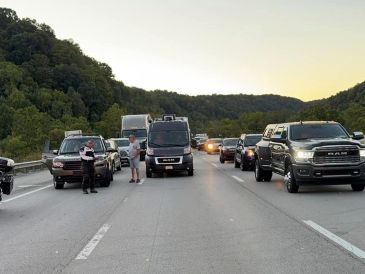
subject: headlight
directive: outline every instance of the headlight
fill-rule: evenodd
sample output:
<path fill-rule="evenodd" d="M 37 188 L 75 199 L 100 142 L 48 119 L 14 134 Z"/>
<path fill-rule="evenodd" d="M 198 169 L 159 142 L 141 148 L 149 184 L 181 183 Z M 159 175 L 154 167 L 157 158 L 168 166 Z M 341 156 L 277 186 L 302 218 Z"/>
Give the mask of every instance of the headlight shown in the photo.
<path fill-rule="evenodd" d="M 147 155 L 154 155 L 154 150 L 152 148 L 148 148 L 147 151 Z"/>
<path fill-rule="evenodd" d="M 254 151 L 252 150 L 247 150 L 246 152 L 247 156 L 252 157 L 254 156 Z"/>
<path fill-rule="evenodd" d="M 210 150 L 214 148 L 213 144 L 208 144 L 207 146 L 208 150 L 209 148 Z"/>
<path fill-rule="evenodd" d="M 52 168 L 63 168 L 64 164 L 65 163 L 61 162 L 54 161 L 52 166 L 54 167 Z"/>
<path fill-rule="evenodd" d="M 189 147 L 185 147 L 184 150 L 184 154 L 190 154 L 191 152 L 191 148 Z"/>
<path fill-rule="evenodd" d="M 363 160 L 365 160 L 365 149 L 360 149 L 359 153 L 360 151 L 360 158 Z"/>
<path fill-rule="evenodd" d="M 307 162 L 311 159 L 312 159 L 314 155 L 314 151 L 307 151 L 303 150 L 299 150 L 294 153 L 295 156 L 294 157 L 296 161 L 301 162 Z"/>
<path fill-rule="evenodd" d="M 8 159 L 7 162 L 7 166 L 12 167 L 13 167 L 15 163 L 12 159 Z"/>

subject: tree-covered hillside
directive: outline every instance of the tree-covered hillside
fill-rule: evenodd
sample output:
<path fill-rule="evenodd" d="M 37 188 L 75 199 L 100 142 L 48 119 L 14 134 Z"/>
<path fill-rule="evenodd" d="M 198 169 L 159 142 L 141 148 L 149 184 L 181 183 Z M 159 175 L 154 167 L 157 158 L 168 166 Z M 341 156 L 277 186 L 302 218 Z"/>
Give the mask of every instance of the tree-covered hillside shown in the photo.
<path fill-rule="evenodd" d="M 297 99 L 273 95 L 219 95 L 189 96 L 166 91 L 147 91 L 137 88 L 128 87 L 115 79 L 109 66 L 85 55 L 77 44 L 70 40 L 58 40 L 53 30 L 48 26 L 27 18 L 23 19 L 19 18 L 15 11 L 0 7 L 0 154 L 20 160 L 39 159 L 43 143 L 48 139 L 58 142 L 63 139 L 64 130 L 81 129 L 85 132 L 91 132 L 101 134 L 106 137 L 114 137 L 120 132 L 120 116 L 124 114 L 151 113 L 154 117 L 166 113 L 173 113 L 188 117 L 193 131 L 207 131 L 216 135 L 236 135 L 243 131 L 261 131 L 267 122 L 278 122 L 284 120 L 300 119 L 332 118 L 344 121 L 351 128 L 363 125 L 362 120 L 352 118 L 364 114 L 364 83 L 327 100 L 320 101 L 313 104 L 307 104 Z"/>

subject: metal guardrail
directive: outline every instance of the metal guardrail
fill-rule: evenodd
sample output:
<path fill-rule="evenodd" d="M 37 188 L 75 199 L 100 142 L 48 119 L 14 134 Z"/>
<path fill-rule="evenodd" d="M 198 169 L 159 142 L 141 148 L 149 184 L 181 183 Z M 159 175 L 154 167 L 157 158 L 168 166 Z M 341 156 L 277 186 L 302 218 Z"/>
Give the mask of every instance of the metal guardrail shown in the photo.
<path fill-rule="evenodd" d="M 15 163 L 14 168 L 15 172 L 18 173 L 18 172 L 22 173 L 26 173 L 30 171 L 43 169 L 45 166 L 44 162 L 42 160 L 38 160 L 36 161 L 32 161 L 19 163 Z"/>

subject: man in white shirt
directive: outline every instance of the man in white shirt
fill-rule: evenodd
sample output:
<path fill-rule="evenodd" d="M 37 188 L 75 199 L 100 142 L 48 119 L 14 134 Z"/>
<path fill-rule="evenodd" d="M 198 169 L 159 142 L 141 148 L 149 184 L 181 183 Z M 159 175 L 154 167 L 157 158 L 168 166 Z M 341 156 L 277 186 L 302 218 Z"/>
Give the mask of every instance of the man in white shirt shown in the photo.
<path fill-rule="evenodd" d="M 139 174 L 140 154 L 140 145 L 135 136 L 134 135 L 130 135 L 129 138 L 130 145 L 129 146 L 129 159 L 132 177 L 129 183 L 139 183 L 140 181 Z"/>

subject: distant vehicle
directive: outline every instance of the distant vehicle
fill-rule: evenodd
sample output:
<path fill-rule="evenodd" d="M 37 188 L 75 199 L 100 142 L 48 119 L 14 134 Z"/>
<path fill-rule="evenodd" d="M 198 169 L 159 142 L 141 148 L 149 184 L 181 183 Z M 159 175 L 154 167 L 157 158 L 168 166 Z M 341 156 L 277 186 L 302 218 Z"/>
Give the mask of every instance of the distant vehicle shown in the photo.
<path fill-rule="evenodd" d="M 197 133 L 199 134 L 195 134 L 195 138 L 206 139 L 208 139 L 208 134 L 206 133 Z"/>
<path fill-rule="evenodd" d="M 74 130 L 70 131 L 65 131 L 65 138 L 71 136 L 82 136 L 82 130 Z"/>
<path fill-rule="evenodd" d="M 197 149 L 200 151 L 204 151 L 205 149 L 205 145 L 208 139 L 209 138 L 204 138 L 204 137 L 200 139 L 197 141 Z"/>
<path fill-rule="evenodd" d="M 156 121 L 151 124 L 149 130 L 147 143 L 146 168 L 146 177 L 152 177 L 153 173 L 160 173 L 172 171 L 187 171 L 189 176 L 193 176 L 194 172 L 193 163 L 193 157 L 190 144 L 190 131 L 188 122 L 183 120 L 172 120 L 168 119 L 163 121 Z"/>
<path fill-rule="evenodd" d="M 54 156 L 46 159 L 52 159 L 52 165 L 48 167 L 53 176 L 54 188 L 59 189 L 64 188 L 65 183 L 78 183 L 82 182 L 82 167 L 81 158 L 79 154 L 80 149 L 85 145 L 88 140 L 93 140 L 95 143 L 94 151 L 97 158 L 95 165 L 96 181 L 103 187 L 108 187 L 113 179 L 112 164 L 112 160 L 111 153 L 115 153 L 115 150 L 111 148 L 107 149 L 105 141 L 102 136 L 72 136 L 64 138 L 59 150 L 53 151 Z"/>
<path fill-rule="evenodd" d="M 107 150 L 111 148 L 114 152 L 110 152 L 110 156 L 112 161 L 112 169 L 113 173 L 116 171 L 120 171 L 122 167 L 121 158 L 119 153 L 118 146 L 117 142 L 113 139 L 108 139 L 106 142 L 106 146 Z"/>
<path fill-rule="evenodd" d="M 211 138 L 213 139 L 208 139 L 205 144 L 204 149 L 208 154 L 212 154 L 218 152 L 219 152 L 219 148 L 221 144 L 222 146 L 223 140 L 222 138 Z"/>
<path fill-rule="evenodd" d="M 196 134 L 192 139 L 192 147 L 196 149 L 197 147 L 199 150 L 199 145 L 203 143 L 208 139 L 208 135 L 205 133 L 201 134 Z"/>
<path fill-rule="evenodd" d="M 14 177 L 14 161 L 10 159 L 6 158 L 0 157 L 0 202 L 2 199 L 2 193 L 8 195 L 10 195 L 13 189 Z"/>
<path fill-rule="evenodd" d="M 240 137 L 235 150 L 234 162 L 235 168 L 241 168 L 242 171 L 244 171 L 254 167 L 255 165 L 255 149 L 256 145 L 262 138 L 262 134 L 242 134 Z"/>
<path fill-rule="evenodd" d="M 354 132 L 351 137 L 343 126 L 337 122 L 317 121 L 315 122 L 299 122 L 268 125 L 265 130 L 261 141 L 256 145 L 255 166 L 255 177 L 257 181 L 270 181 L 273 172 L 283 176 L 288 192 L 293 193 L 298 192 L 300 186 L 308 184 L 317 185 L 326 184 L 350 184 L 354 191 L 363 191 L 365 187 L 365 146 L 358 141 L 364 138 L 363 132 Z"/>
<path fill-rule="evenodd" d="M 219 146 L 220 161 L 221 163 L 225 163 L 225 161 L 230 161 L 234 159 L 235 152 L 238 140 L 238 138 L 224 138 L 223 141 L 222 145 Z"/>
<path fill-rule="evenodd" d="M 151 115 L 147 114 L 139 114 L 137 115 L 126 115 L 121 117 L 121 137 L 123 138 L 127 138 L 131 135 L 134 135 L 139 143 L 140 143 L 141 149 L 141 157 L 140 155 L 141 160 L 144 160 L 146 152 L 146 144 L 147 134 L 149 126 L 152 121 Z"/>
<path fill-rule="evenodd" d="M 129 145 L 130 143 L 128 138 L 111 138 L 116 142 L 118 149 L 118 151 L 120 156 L 121 164 L 124 165 L 129 165 Z"/>

